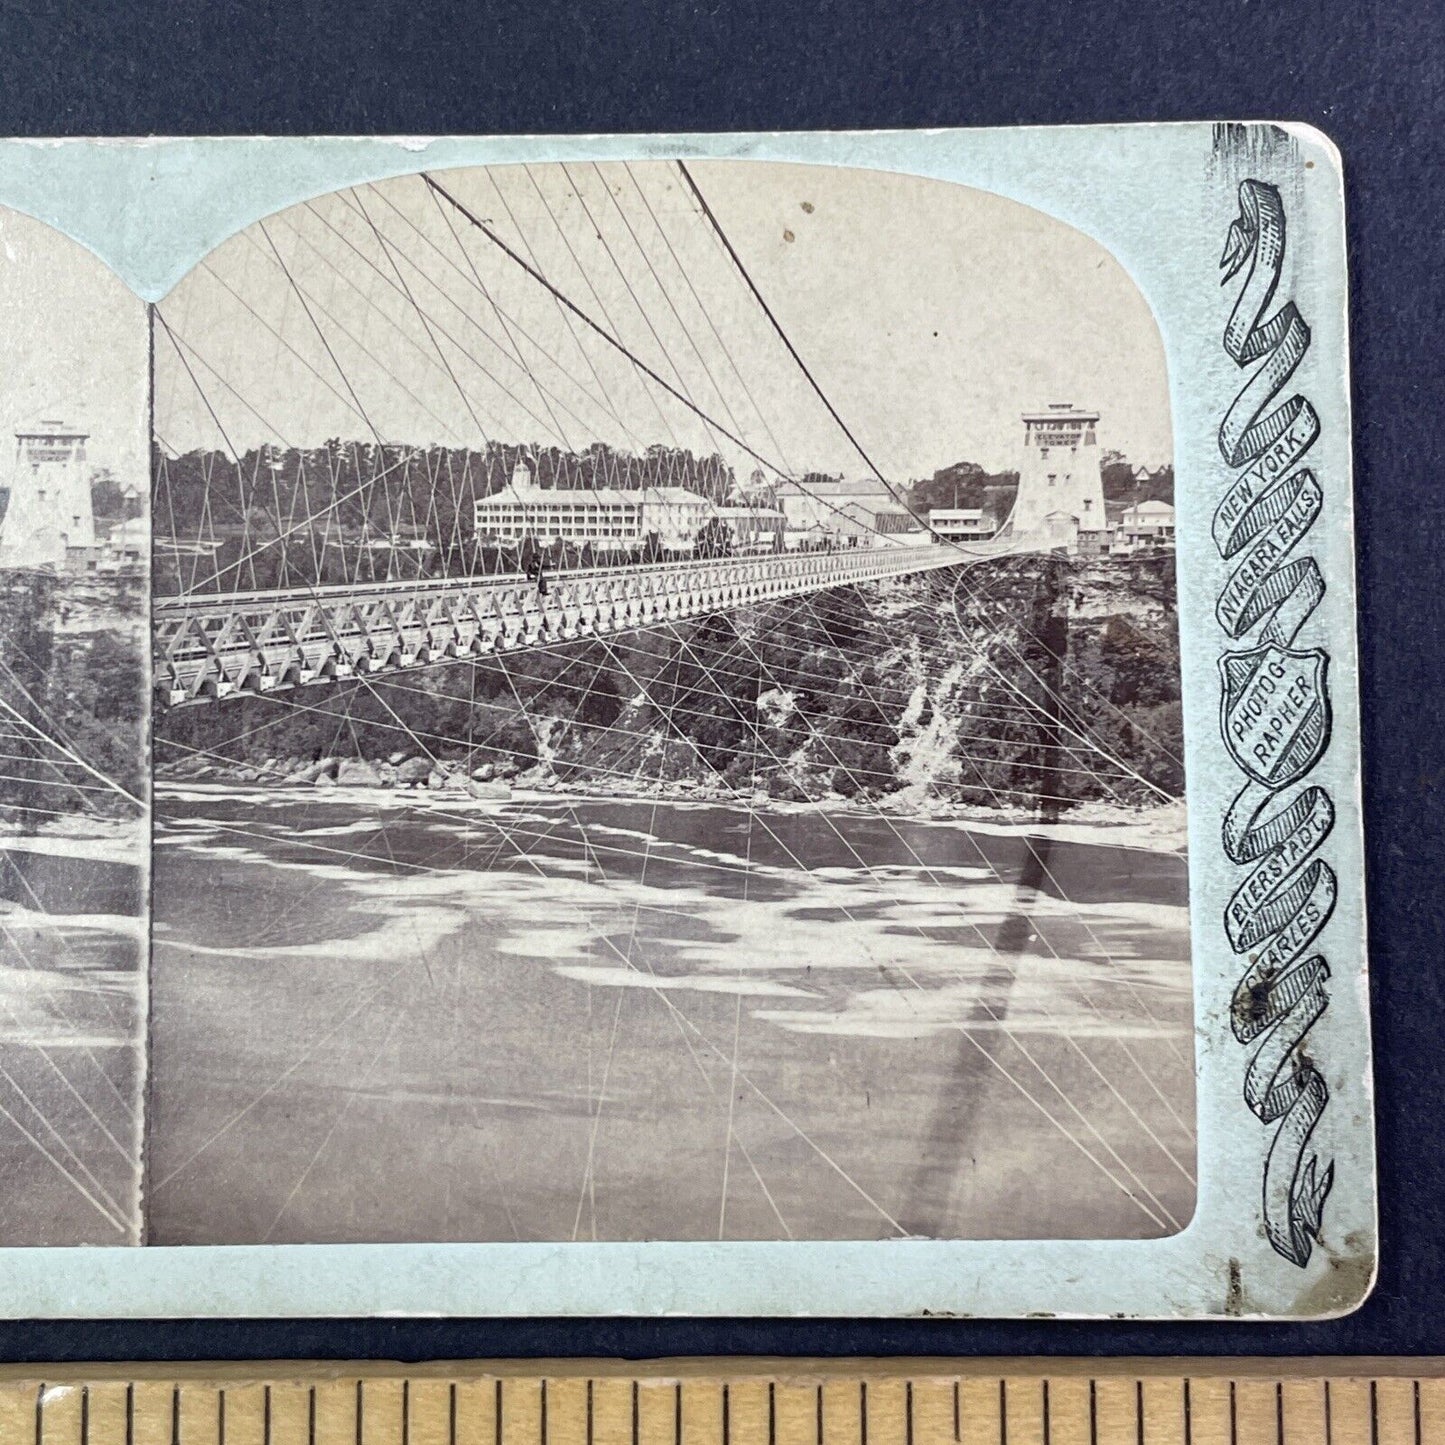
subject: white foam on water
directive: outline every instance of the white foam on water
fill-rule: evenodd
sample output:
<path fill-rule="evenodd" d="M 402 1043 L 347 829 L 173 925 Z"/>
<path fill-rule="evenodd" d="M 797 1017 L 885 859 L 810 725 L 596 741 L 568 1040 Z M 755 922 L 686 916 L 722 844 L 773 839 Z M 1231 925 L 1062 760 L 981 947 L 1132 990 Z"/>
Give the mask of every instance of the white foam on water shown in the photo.
<path fill-rule="evenodd" d="M 7 900 L 0 899 L 0 922 L 8 933 L 43 938 L 61 933 L 96 933 L 122 938 L 139 943 L 146 938 L 146 920 L 140 916 L 105 913 L 52 913 L 31 909 Z"/>
<path fill-rule="evenodd" d="M 159 937 L 157 942 L 191 954 L 226 958 L 236 962 L 319 959 L 338 960 L 363 965 L 377 963 L 402 963 L 411 958 L 422 964 L 437 943 L 467 927 L 474 919 L 465 910 L 417 906 L 381 919 L 377 927 L 360 933 L 315 940 L 283 941 L 272 944 L 207 945 L 184 937 Z"/>
<path fill-rule="evenodd" d="M 113 833 L 95 834 L 76 834 L 44 832 L 22 835 L 0 836 L 0 852 L 38 854 L 54 857 L 79 859 L 87 861 L 113 863 L 138 867 L 144 862 L 147 840 L 141 832 L 129 824 Z"/>
<path fill-rule="evenodd" d="M 359 822 L 343 825 L 310 828 L 297 830 L 293 835 L 298 838 L 323 838 L 356 836 L 384 831 L 386 824 L 378 820 L 364 820 Z"/>
<path fill-rule="evenodd" d="M 66 1020 L 44 1019 L 30 1026 L 14 1025 L 0 1017 L 0 1044 L 10 1047 L 43 1049 L 50 1053 L 67 1050 L 91 1052 L 113 1049 L 129 1049 L 135 1047 L 136 1039 L 126 1035 L 78 1031 Z"/>
<path fill-rule="evenodd" d="M 749 978 L 741 974 L 731 977 L 716 975 L 681 975 L 657 973 L 634 967 L 588 967 L 569 965 L 555 970 L 561 976 L 594 986 L 692 991 L 741 996 L 761 996 L 803 998 L 816 998 L 817 994 L 813 991 L 769 980 Z"/>
<path fill-rule="evenodd" d="M 928 827 L 965 827 L 970 831 L 998 837 L 1045 837 L 1078 846 L 1134 849 L 1151 853 L 1184 854 L 1187 848 L 1187 809 L 1183 799 L 1146 809 L 1134 809 L 1103 803 L 1085 803 L 1072 806 L 1065 818 L 1047 822 L 1031 817 L 1007 818 L 961 806 L 943 806 L 916 816 L 900 814 L 900 820 Z M 892 813 L 885 798 L 881 811 Z"/>
<path fill-rule="evenodd" d="M 969 991 L 955 990 L 944 993 L 877 991 L 851 999 L 847 1008 L 835 1012 L 759 1010 L 753 1016 L 787 1032 L 820 1035 L 906 1039 L 916 1039 L 954 1033 L 1065 1037 L 1080 1041 L 1147 1042 L 1184 1039 L 1188 1029 L 1142 1018 L 1113 1018 L 1072 1011 L 1061 1017 L 1058 1010 L 1032 1015 L 1020 1011 L 1013 1001 L 992 1007 Z"/>
<path fill-rule="evenodd" d="M 760 898 L 723 896 L 666 872 L 654 882 L 597 868 L 589 856 L 552 858 L 518 837 L 519 858 L 488 851 L 489 868 L 449 866 L 397 877 L 380 857 L 318 861 L 270 856 L 265 835 L 252 847 L 223 842 L 225 825 L 185 842 L 201 855 L 300 871 L 315 881 L 337 884 L 368 925 L 360 934 L 220 948 L 189 940 L 162 925 L 158 941 L 236 960 L 324 958 L 359 962 L 425 962 L 442 941 L 482 930 L 489 955 L 536 961 L 570 982 L 607 987 L 656 987 L 770 1000 L 770 1008 L 750 1015 L 786 1031 L 917 1038 L 964 1026 L 1124 1040 L 1187 1036 L 1190 992 L 1187 907 L 1132 900 L 1078 903 L 997 880 L 989 870 L 964 864 L 756 869 L 787 885 Z M 731 854 L 657 839 L 649 832 L 587 822 L 584 833 L 639 839 L 659 852 L 743 861 Z M 415 810 L 407 827 L 471 841 L 471 828 L 448 809 Z M 580 838 L 563 804 L 562 815 L 513 808 L 508 820 L 526 819 L 571 849 Z M 279 828 L 272 833 L 278 849 L 300 839 Z M 348 832 L 377 826 L 367 819 L 345 825 Z M 998 934 L 1008 924 L 1011 947 L 1002 951 Z"/>
<path fill-rule="evenodd" d="M 583 923 L 573 926 L 531 927 L 522 934 L 511 933 L 497 941 L 494 946 L 498 953 L 511 956 L 537 958 L 558 964 L 567 959 L 585 960 L 594 954 L 598 936 L 593 928 Z M 570 976 L 566 967 L 558 967 L 557 972 Z"/>

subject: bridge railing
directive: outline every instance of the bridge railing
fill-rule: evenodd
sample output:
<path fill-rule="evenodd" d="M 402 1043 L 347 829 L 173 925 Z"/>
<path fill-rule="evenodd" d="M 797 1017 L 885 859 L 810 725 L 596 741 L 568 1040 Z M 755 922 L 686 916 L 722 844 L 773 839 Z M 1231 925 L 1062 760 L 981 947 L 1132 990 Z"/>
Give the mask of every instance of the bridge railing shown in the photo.
<path fill-rule="evenodd" d="M 844 585 L 957 565 L 960 557 L 951 547 L 923 545 L 671 561 L 620 568 L 596 568 L 547 574 L 542 582 L 510 574 L 153 599 L 155 681 L 159 702 L 172 706 L 287 688 L 644 627 Z"/>

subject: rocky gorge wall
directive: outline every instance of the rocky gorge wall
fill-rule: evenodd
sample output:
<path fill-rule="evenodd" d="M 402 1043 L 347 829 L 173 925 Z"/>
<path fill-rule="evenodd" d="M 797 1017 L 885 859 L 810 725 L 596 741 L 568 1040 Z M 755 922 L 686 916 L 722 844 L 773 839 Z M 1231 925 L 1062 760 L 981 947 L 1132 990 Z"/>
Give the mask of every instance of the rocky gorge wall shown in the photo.
<path fill-rule="evenodd" d="M 94 777 L 65 762 L 60 750 L 41 740 L 51 738 L 132 795 L 142 795 L 149 766 L 146 743 L 149 690 L 145 680 L 146 602 L 142 579 L 127 576 L 79 577 L 12 568 L 0 575 L 0 696 L 8 715 L 0 721 L 0 750 L 5 756 L 0 787 L 0 814 L 6 822 L 27 828 L 68 813 L 130 816 L 133 806 L 118 793 L 97 785 Z"/>

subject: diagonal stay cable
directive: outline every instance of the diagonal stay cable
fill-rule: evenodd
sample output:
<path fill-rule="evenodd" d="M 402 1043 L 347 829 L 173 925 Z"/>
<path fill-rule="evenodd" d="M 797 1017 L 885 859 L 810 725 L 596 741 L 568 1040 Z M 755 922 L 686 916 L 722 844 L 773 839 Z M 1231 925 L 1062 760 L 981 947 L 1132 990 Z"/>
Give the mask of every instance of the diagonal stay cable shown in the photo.
<path fill-rule="evenodd" d="M 786 349 L 825 408 L 858 454 L 880 482 L 892 492 L 892 488 L 824 391 L 753 280 L 685 163 L 680 159 L 675 162 L 684 180 L 751 293 Z"/>
<path fill-rule="evenodd" d="M 701 420 L 761 464 L 779 475 L 787 475 L 782 468 L 759 452 L 699 406 L 640 357 L 615 335 L 578 306 L 537 268 L 510 245 L 491 227 L 427 173 L 421 176 L 431 188 L 454 207 L 465 219 L 602 339 L 621 354 L 638 370 L 697 415 Z"/>

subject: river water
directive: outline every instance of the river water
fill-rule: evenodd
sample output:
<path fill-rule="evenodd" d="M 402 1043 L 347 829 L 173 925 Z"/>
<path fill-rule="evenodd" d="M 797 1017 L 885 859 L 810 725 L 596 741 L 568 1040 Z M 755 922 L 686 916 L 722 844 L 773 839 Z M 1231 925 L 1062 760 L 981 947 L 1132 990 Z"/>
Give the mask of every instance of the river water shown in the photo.
<path fill-rule="evenodd" d="M 138 1242 L 145 997 L 144 838 L 134 825 L 111 827 L 75 819 L 58 829 L 0 838 L 0 1200 L 0 1245 L 128 1244 Z"/>
<path fill-rule="evenodd" d="M 426 1240 L 1153 1236 L 1175 1231 L 1193 1211 L 1194 1119 L 1186 865 L 1179 851 L 1123 845 L 1120 830 L 1072 828 L 1063 836 L 958 822 L 903 821 L 869 813 L 539 795 L 504 803 L 438 795 L 161 785 L 156 796 L 147 1219 L 150 1243 Z"/>

